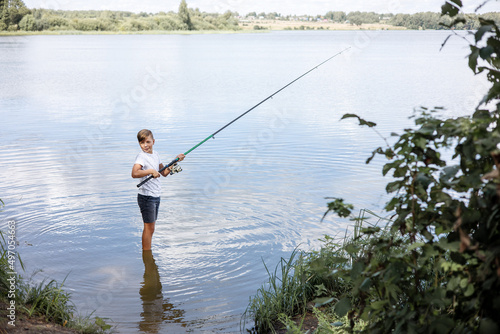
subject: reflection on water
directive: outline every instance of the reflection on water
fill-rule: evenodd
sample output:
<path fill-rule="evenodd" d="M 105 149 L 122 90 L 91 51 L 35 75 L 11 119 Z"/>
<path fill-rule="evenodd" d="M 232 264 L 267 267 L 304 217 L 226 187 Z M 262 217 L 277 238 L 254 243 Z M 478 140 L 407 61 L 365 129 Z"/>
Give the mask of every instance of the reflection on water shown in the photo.
<path fill-rule="evenodd" d="M 168 300 L 163 298 L 162 286 L 158 269 L 151 250 L 144 250 L 142 255 L 144 264 L 144 280 L 141 284 L 140 293 L 143 309 L 139 326 L 140 331 L 146 333 L 160 333 L 161 324 L 165 322 L 172 323 L 181 323 L 184 315 L 184 311 L 175 308 Z M 181 325 L 185 328 L 185 323 Z"/>

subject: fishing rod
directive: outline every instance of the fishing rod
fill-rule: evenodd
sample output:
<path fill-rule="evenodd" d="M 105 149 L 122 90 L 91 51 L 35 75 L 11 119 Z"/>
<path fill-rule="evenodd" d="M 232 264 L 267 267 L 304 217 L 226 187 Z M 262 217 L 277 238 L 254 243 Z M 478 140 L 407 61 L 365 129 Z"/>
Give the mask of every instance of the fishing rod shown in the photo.
<path fill-rule="evenodd" d="M 341 51 L 322 62 L 303 74 L 298 77 L 281 88 L 269 96 L 240 115 L 200 142 L 184 153 L 184 155 L 187 155 L 194 150 L 203 144 L 211 138 L 215 139 L 215 135 L 222 131 L 229 126 L 247 114 L 265 102 L 300 79 L 327 62 L 341 54 L 351 48 L 347 46 L 347 48 Z M 161 172 L 178 162 L 180 158 L 176 158 L 167 165 L 157 172 Z M 136 186 L 139 187 L 138 188 L 154 177 L 151 175 Z"/>

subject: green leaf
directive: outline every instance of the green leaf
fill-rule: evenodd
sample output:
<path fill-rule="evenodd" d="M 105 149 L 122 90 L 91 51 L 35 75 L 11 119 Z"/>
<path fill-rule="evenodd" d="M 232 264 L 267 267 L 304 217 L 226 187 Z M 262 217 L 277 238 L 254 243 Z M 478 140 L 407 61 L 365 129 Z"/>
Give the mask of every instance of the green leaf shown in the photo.
<path fill-rule="evenodd" d="M 316 308 L 330 303 L 336 299 L 332 297 L 324 297 L 322 298 L 317 298 L 313 300 L 314 303 Z"/>
<path fill-rule="evenodd" d="M 341 119 L 341 120 L 349 118 L 357 118 L 359 122 L 359 125 L 363 126 L 364 125 L 369 126 L 367 127 L 372 127 L 376 126 L 376 123 L 368 121 L 365 120 L 358 116 L 359 115 L 353 114 L 344 114 Z"/>
<path fill-rule="evenodd" d="M 425 135 L 432 135 L 436 129 L 435 126 L 434 126 L 430 124 L 427 124 L 423 126 L 416 132 Z M 419 139 L 418 137 L 418 142 L 416 142 L 417 146 L 418 146 L 424 149 L 426 148 L 426 139 L 421 137 Z"/>
<path fill-rule="evenodd" d="M 106 323 L 104 319 L 99 317 L 96 317 L 95 322 L 95 324 L 101 328 L 102 330 L 106 331 L 112 328 L 112 326 Z"/>
<path fill-rule="evenodd" d="M 430 231 L 424 230 L 421 232 L 424 237 L 429 241 L 433 240 L 434 236 L 434 235 L 429 232 Z"/>
<path fill-rule="evenodd" d="M 388 163 L 383 166 L 382 173 L 384 176 L 392 169 L 393 169 L 397 170 L 403 162 L 402 160 L 397 160 L 390 163 Z"/>
<path fill-rule="evenodd" d="M 437 191 L 432 193 L 434 201 L 437 203 L 444 203 L 447 205 L 449 205 L 451 203 L 452 199 L 450 195 L 441 191 Z"/>
<path fill-rule="evenodd" d="M 347 253 L 351 255 L 354 255 L 358 253 L 361 247 L 355 244 L 349 244 L 344 248 Z"/>
<path fill-rule="evenodd" d="M 395 209 L 396 207 L 397 206 L 401 204 L 400 198 L 394 197 L 386 204 L 385 209 L 387 211 L 391 211 Z"/>
<path fill-rule="evenodd" d="M 411 251 L 418 248 L 419 248 L 426 244 L 423 242 L 416 242 L 412 244 L 406 249 L 409 251 Z"/>
<path fill-rule="evenodd" d="M 447 289 L 453 292 L 459 285 L 460 281 L 460 278 L 458 277 L 453 277 L 448 281 L 447 288 Z"/>
<path fill-rule="evenodd" d="M 483 120 L 488 121 L 490 117 L 490 113 L 489 110 L 481 109 L 477 109 L 473 114 L 473 119 Z M 481 68 L 483 68 L 482 66 Z"/>
<path fill-rule="evenodd" d="M 460 242 L 458 241 L 449 242 L 444 236 L 443 238 L 439 239 L 438 246 L 445 250 L 456 252 L 458 252 L 458 251 L 460 247 Z"/>
<path fill-rule="evenodd" d="M 391 193 L 396 191 L 403 187 L 403 182 L 399 181 L 396 181 L 388 183 L 386 187 L 386 191 L 387 193 Z"/>
<path fill-rule="evenodd" d="M 373 151 L 371 156 L 367 159 L 365 163 L 368 164 L 371 162 L 377 153 L 376 151 Z"/>
<path fill-rule="evenodd" d="M 334 199 L 334 201 L 327 204 L 328 208 L 328 209 L 323 216 L 322 220 L 324 219 L 329 212 L 333 212 L 337 214 L 340 217 L 348 217 L 351 213 L 354 208 L 355 207 L 351 204 L 344 203 L 344 200 L 341 198 L 332 198 L 328 197 L 325 199 Z"/>
<path fill-rule="evenodd" d="M 495 49 L 494 48 L 490 46 L 486 46 L 486 47 L 481 48 L 479 54 L 482 59 L 487 60 L 491 58 L 491 55 L 495 53 Z"/>
<path fill-rule="evenodd" d="M 354 280 L 356 280 L 361 274 L 365 268 L 365 265 L 361 262 L 355 262 L 350 272 L 351 278 Z"/>
<path fill-rule="evenodd" d="M 455 177 L 459 170 L 460 170 L 460 166 L 459 165 L 455 165 L 455 166 L 444 167 L 439 177 L 441 183 L 448 183 L 451 178 Z"/>
<path fill-rule="evenodd" d="M 425 138 L 421 137 L 416 137 L 414 141 L 416 147 L 421 148 L 423 150 L 425 150 L 427 147 L 427 140 Z"/>
<path fill-rule="evenodd" d="M 344 114 L 341 118 L 341 120 L 349 118 L 358 118 L 360 117 L 355 114 Z"/>
<path fill-rule="evenodd" d="M 430 178 L 426 175 L 422 173 L 419 173 L 416 178 L 415 181 L 417 185 L 420 184 L 425 189 L 427 189 L 429 185 L 433 182 L 433 179 Z"/>
<path fill-rule="evenodd" d="M 371 308 L 375 310 L 379 310 L 384 308 L 390 302 L 387 300 L 377 300 L 379 301 L 372 302 L 370 305 Z"/>
<path fill-rule="evenodd" d="M 473 285 L 472 284 L 468 284 L 466 289 L 464 293 L 465 298 L 466 297 L 469 297 L 473 295 L 474 294 L 474 290 L 475 290 Z"/>
<path fill-rule="evenodd" d="M 389 170 L 393 168 L 393 164 L 386 164 L 383 166 L 382 173 L 384 177 L 388 172 Z"/>
<path fill-rule="evenodd" d="M 393 177 L 404 177 L 407 173 L 409 170 L 408 166 L 404 166 L 394 170 Z"/>
<path fill-rule="evenodd" d="M 458 15 L 460 8 L 461 6 L 462 8 L 462 4 L 461 0 L 449 0 L 447 3 L 442 6 L 441 5 L 442 15 L 448 15 L 451 17 Z"/>
<path fill-rule="evenodd" d="M 362 234 L 371 235 L 378 233 L 381 229 L 380 227 L 368 227 L 364 228 L 361 228 L 361 232 Z"/>
<path fill-rule="evenodd" d="M 435 247 L 432 245 L 427 243 L 422 246 L 423 253 L 422 255 L 427 259 L 433 259 L 440 254 L 440 250 L 436 247 Z"/>
<path fill-rule="evenodd" d="M 476 73 L 477 64 L 478 62 L 477 60 L 479 56 L 480 52 L 479 48 L 475 47 L 476 46 L 471 46 L 471 53 L 469 56 L 469 67 Z"/>
<path fill-rule="evenodd" d="M 488 25 L 484 25 L 480 27 L 475 34 L 475 40 L 477 44 L 482 38 L 483 36 L 486 32 L 492 31 L 493 27 L 494 26 Z"/>
<path fill-rule="evenodd" d="M 450 25 L 445 25 L 450 28 L 460 23 L 465 24 L 467 23 L 466 19 L 462 17 L 458 17 L 460 18 L 455 18 L 451 23 Z"/>
<path fill-rule="evenodd" d="M 351 302 L 349 298 L 347 296 L 336 303 L 334 307 L 334 311 L 338 316 L 343 317 L 350 311 L 351 307 Z"/>
<path fill-rule="evenodd" d="M 362 291 L 366 291 L 370 288 L 371 284 L 371 279 L 369 278 L 365 278 L 365 279 L 360 286 L 360 290 Z"/>

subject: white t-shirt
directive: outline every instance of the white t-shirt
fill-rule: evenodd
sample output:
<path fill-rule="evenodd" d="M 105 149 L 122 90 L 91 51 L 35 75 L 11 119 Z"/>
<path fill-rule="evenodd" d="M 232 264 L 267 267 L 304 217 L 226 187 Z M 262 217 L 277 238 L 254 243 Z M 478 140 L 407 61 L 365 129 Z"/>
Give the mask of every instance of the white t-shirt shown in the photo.
<path fill-rule="evenodd" d="M 146 153 L 142 151 L 138 154 L 135 160 L 135 164 L 139 164 L 142 166 L 141 170 L 153 169 L 158 171 L 160 164 L 162 164 L 161 158 L 157 152 L 153 150 L 153 154 Z M 160 178 L 152 178 L 147 182 L 140 187 L 139 188 L 139 193 L 146 196 L 161 197 L 161 183 Z M 141 178 L 141 182 L 148 177 L 148 176 Z"/>

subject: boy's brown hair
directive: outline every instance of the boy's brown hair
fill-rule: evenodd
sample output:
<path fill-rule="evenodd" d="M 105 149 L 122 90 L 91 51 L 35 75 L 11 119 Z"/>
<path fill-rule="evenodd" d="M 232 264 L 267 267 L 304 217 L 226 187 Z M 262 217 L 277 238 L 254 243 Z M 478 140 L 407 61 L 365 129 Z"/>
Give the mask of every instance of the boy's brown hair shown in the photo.
<path fill-rule="evenodd" d="M 154 140 L 154 139 L 153 135 L 151 131 L 147 129 L 142 129 L 144 130 L 140 130 L 137 135 L 137 138 L 139 142 L 140 143 L 146 139 L 147 137 L 151 136 L 152 139 Z"/>

